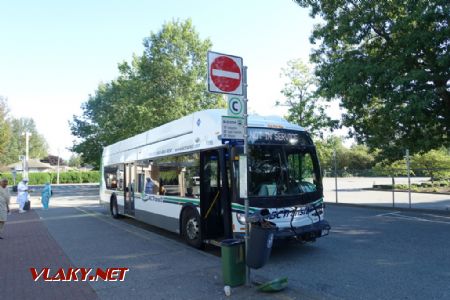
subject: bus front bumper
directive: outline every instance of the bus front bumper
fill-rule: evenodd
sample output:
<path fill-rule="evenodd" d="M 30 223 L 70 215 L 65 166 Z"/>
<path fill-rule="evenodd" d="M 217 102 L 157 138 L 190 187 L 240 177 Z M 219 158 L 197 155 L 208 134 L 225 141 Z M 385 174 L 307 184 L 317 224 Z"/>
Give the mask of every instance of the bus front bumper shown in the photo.
<path fill-rule="evenodd" d="M 330 224 L 325 220 L 324 220 L 308 225 L 299 227 L 295 227 L 279 228 L 278 229 L 275 234 L 275 239 L 279 239 L 296 238 L 305 241 L 313 241 L 317 238 L 328 235 L 331 228 Z"/>

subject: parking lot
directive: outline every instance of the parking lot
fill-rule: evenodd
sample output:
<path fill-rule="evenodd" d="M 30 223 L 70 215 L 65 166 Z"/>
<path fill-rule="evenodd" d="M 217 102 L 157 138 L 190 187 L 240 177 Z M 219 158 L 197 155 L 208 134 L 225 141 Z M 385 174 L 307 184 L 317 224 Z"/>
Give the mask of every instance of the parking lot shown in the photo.
<path fill-rule="evenodd" d="M 279 277 L 288 277 L 289 287 L 279 294 L 260 294 L 253 288 L 242 287 L 233 289 L 232 299 L 400 299 L 450 299 L 450 257 L 447 252 L 450 247 L 449 231 L 450 227 L 450 216 L 444 211 L 410 210 L 344 206 L 329 203 L 326 210 L 326 217 L 332 226 L 331 235 L 318 239 L 315 243 L 301 244 L 297 242 L 278 243 L 274 247 L 269 263 L 259 270 L 252 270 L 252 278 L 267 280 Z M 98 206 L 96 187 L 56 187 L 50 211 L 41 211 L 37 204 L 33 206 L 49 233 L 74 266 L 95 268 L 116 266 L 131 268 L 125 280 L 119 283 L 105 282 L 89 283 L 100 299 L 123 298 L 181 299 L 224 298 L 218 251 L 201 252 L 188 247 L 176 236 L 128 218 L 113 220 L 105 208 Z M 15 215 L 16 220 L 5 227 L 19 225 L 21 215 Z M 390 197 L 388 192 L 373 192 Z M 364 194 L 359 194 L 359 199 L 365 199 Z M 1 242 L 9 242 L 7 238 Z"/>

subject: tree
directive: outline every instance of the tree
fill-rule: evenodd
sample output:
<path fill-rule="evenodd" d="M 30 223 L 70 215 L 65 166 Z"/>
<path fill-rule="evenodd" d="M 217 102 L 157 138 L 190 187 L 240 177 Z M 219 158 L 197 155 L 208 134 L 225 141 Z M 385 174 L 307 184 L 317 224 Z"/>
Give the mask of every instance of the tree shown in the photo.
<path fill-rule="evenodd" d="M 59 164 L 60 166 L 64 166 L 68 164 L 67 163 L 65 160 L 58 156 L 53 155 L 49 155 L 41 159 L 41 162 L 46 163 L 48 163 L 53 166 L 57 166 Z"/>
<path fill-rule="evenodd" d="M 5 158 L 6 158 L 7 153 L 8 143 L 10 139 L 11 133 L 11 129 L 7 118 L 8 110 L 7 103 L 7 99 L 1 96 L 0 97 L 0 165 L 7 162 Z"/>
<path fill-rule="evenodd" d="M 349 149 L 344 145 L 342 137 L 333 136 L 333 135 L 324 140 L 319 140 L 315 141 L 318 154 L 322 169 L 326 171 L 329 174 L 334 174 L 335 160 L 336 159 L 336 166 L 339 176 L 347 175 L 360 176 L 365 176 L 370 173 L 370 169 L 374 166 L 376 153 L 371 152 L 365 145 L 352 145 Z M 336 154 L 336 158 L 334 156 L 334 151 Z"/>
<path fill-rule="evenodd" d="M 8 163 L 18 162 L 20 155 L 25 155 L 26 149 L 26 145 L 25 136 L 22 134 L 27 131 L 31 133 L 29 141 L 29 158 L 36 158 L 40 159 L 46 156 L 48 151 L 48 145 L 45 139 L 42 135 L 37 132 L 36 126 L 33 119 L 27 118 L 21 118 L 19 119 L 12 119 L 10 123 L 11 130 L 11 134 L 8 145 L 5 159 L 7 164 Z"/>
<path fill-rule="evenodd" d="M 434 149 L 422 154 L 416 154 L 410 157 L 410 171 L 412 175 L 421 176 L 427 176 L 431 177 L 431 180 L 440 179 L 450 179 L 450 151 L 444 148 Z M 396 175 L 407 176 L 407 167 L 405 159 L 401 159 L 391 163 L 386 160 L 378 163 L 375 167 L 377 172 L 383 175 Z"/>
<path fill-rule="evenodd" d="M 440 148 L 442 149 L 432 150 L 423 154 L 416 154 L 412 157 L 411 162 L 411 167 L 414 169 L 420 169 L 417 171 L 422 171 L 425 176 L 430 176 L 432 181 L 436 179 L 450 179 L 450 158 L 449 151 L 444 148 Z"/>
<path fill-rule="evenodd" d="M 68 165 L 71 167 L 78 168 L 80 167 L 82 163 L 80 155 L 73 154 L 69 159 Z"/>
<path fill-rule="evenodd" d="M 371 153 L 367 146 L 358 144 L 352 145 L 346 154 L 348 162 L 348 168 L 353 175 L 367 174 L 366 172 L 374 166 L 375 162 L 375 157 L 373 153 Z"/>
<path fill-rule="evenodd" d="M 352 135 L 372 148 L 381 148 L 380 155 L 392 161 L 401 157 L 406 149 L 410 149 L 411 153 L 423 152 L 443 146 L 450 147 L 450 56 L 449 52 L 450 42 L 449 18 L 450 14 L 450 2 L 441 0 L 400 1 L 369 1 L 295 0 L 301 7 L 311 7 L 311 17 L 319 16 L 323 19 L 323 23 L 316 25 L 311 37 L 311 42 L 318 45 L 311 57 L 316 66 L 316 74 L 319 79 L 318 92 L 328 99 L 338 97 L 347 112 L 344 118 L 344 125 L 352 127 Z"/>
<path fill-rule="evenodd" d="M 326 106 L 321 103 L 320 99 L 315 95 L 316 79 L 306 64 L 300 59 L 288 61 L 287 68 L 283 68 L 281 76 L 288 80 L 281 92 L 285 96 L 286 100 L 284 104 L 277 103 L 277 105 L 285 105 L 289 107 L 287 119 L 292 122 L 300 125 L 306 129 L 311 135 L 316 136 L 323 137 L 323 129 L 332 129 L 336 127 L 338 123 L 327 116 L 325 112 Z"/>
<path fill-rule="evenodd" d="M 88 101 L 82 105 L 83 115 L 74 117 L 70 124 L 72 133 L 78 139 L 71 150 L 82 155 L 83 161 L 98 167 L 103 147 L 110 144 L 158 126 L 198 110 L 225 106 L 222 96 L 208 94 L 206 85 L 207 69 L 206 55 L 212 44 L 208 39 L 201 40 L 195 30 L 190 19 L 183 22 L 175 21 L 166 23 L 158 33 L 151 33 L 149 37 L 144 39 L 144 53 L 140 56 L 135 56 L 131 63 L 124 62 L 119 65 L 119 75 L 118 79 L 106 84 L 101 84 L 94 95 L 89 96 Z"/>
<path fill-rule="evenodd" d="M 347 150 L 343 143 L 343 138 L 333 135 L 328 137 L 324 140 L 315 140 L 315 143 L 322 169 L 332 173 L 334 172 L 334 153 L 336 153 L 336 160 L 337 164 L 336 166 L 338 170 L 342 170 L 346 167 L 347 163 L 345 160 L 345 154 Z"/>

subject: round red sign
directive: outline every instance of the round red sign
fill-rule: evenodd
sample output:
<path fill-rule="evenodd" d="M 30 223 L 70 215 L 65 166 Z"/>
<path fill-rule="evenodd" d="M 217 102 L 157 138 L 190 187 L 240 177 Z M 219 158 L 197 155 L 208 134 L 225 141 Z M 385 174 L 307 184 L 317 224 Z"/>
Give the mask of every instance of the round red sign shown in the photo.
<path fill-rule="evenodd" d="M 240 68 L 234 60 L 229 57 L 225 56 L 219 56 L 210 64 L 210 76 L 212 81 L 218 89 L 224 92 L 232 92 L 236 90 L 241 84 L 241 72 Z"/>

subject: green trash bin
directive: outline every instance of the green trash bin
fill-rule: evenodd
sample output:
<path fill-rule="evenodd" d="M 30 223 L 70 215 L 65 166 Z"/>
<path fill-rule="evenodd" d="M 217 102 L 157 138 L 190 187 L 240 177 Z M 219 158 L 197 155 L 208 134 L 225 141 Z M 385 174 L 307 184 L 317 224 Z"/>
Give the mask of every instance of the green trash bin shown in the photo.
<path fill-rule="evenodd" d="M 243 240 L 235 239 L 228 239 L 221 242 L 221 249 L 222 271 L 223 278 L 224 284 L 232 287 L 241 285 L 245 284 L 246 275 L 245 260 L 245 243 Z"/>

